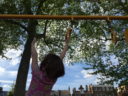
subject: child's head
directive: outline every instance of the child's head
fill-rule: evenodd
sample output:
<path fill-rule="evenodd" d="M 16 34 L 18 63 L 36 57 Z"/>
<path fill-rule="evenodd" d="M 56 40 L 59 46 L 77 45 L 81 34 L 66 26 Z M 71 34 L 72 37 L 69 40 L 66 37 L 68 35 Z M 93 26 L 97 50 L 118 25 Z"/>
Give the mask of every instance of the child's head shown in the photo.
<path fill-rule="evenodd" d="M 46 55 L 44 59 L 41 63 L 40 68 L 40 70 L 43 70 L 44 69 L 48 77 L 52 79 L 57 79 L 59 77 L 63 76 L 65 74 L 64 65 L 61 58 L 58 56 L 54 54 L 50 54 Z"/>

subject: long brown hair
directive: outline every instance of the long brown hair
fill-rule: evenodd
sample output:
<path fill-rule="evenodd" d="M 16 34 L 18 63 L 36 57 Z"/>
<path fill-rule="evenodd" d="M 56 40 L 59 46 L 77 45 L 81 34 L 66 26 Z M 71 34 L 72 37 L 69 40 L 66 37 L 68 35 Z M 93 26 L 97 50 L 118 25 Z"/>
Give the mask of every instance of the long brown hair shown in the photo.
<path fill-rule="evenodd" d="M 54 54 L 49 53 L 51 54 L 46 55 L 43 61 L 41 63 L 40 68 L 41 72 L 43 68 L 44 69 L 48 77 L 52 79 L 57 79 L 59 77 L 63 76 L 65 73 L 64 65 L 62 59 L 58 56 Z"/>

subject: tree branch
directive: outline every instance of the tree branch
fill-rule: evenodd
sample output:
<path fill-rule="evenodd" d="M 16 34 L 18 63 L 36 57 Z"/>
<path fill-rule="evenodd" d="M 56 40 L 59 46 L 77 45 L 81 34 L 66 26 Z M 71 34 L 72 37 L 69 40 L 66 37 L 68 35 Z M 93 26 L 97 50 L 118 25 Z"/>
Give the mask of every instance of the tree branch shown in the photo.
<path fill-rule="evenodd" d="M 39 14 L 41 12 L 41 8 L 43 4 L 46 0 L 40 0 L 39 5 L 38 3 L 38 7 L 36 13 L 37 14 Z"/>
<path fill-rule="evenodd" d="M 113 40 L 111 38 L 101 39 L 101 38 L 98 40 L 105 40 L 103 41 Z M 119 39 L 119 37 L 117 41 L 122 41 L 126 39 L 123 38 Z"/>
<path fill-rule="evenodd" d="M 44 38 L 44 34 L 37 34 L 34 36 L 38 39 Z"/>
<path fill-rule="evenodd" d="M 46 43 L 47 46 L 48 44 L 46 40 L 45 41 L 46 35 L 47 30 L 48 20 L 46 20 L 44 30 L 43 34 L 36 34 L 35 38 L 36 37 L 38 39 L 39 39 L 43 38 L 45 43 Z"/>
<path fill-rule="evenodd" d="M 30 0 L 23 0 L 24 5 L 23 3 L 24 7 L 25 10 L 24 11 L 24 14 L 32 14 L 31 6 L 31 2 L 33 1 Z"/>
<path fill-rule="evenodd" d="M 22 28 L 26 31 L 28 31 L 27 27 L 26 27 L 22 24 L 13 20 L 3 20 L 7 23 L 8 23 L 20 26 Z"/>
<path fill-rule="evenodd" d="M 123 10 L 127 13 L 128 13 L 128 8 L 124 6 L 126 5 L 120 0 L 118 0 L 119 4 L 121 5 Z"/>
<path fill-rule="evenodd" d="M 107 37 L 104 31 L 105 30 L 102 30 L 105 38 L 106 41 L 107 39 Z"/>
<path fill-rule="evenodd" d="M 46 43 L 45 39 L 47 30 L 48 20 L 46 20 L 44 30 L 44 34 L 43 32 L 44 36 L 44 40 Z"/>

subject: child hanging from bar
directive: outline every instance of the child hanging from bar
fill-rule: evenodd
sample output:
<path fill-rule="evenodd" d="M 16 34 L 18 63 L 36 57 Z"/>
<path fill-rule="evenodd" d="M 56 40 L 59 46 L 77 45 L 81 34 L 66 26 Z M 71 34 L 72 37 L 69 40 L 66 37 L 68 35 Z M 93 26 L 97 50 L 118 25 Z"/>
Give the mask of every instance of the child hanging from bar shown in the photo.
<path fill-rule="evenodd" d="M 70 28 L 68 28 L 67 31 L 65 38 L 65 44 L 63 50 L 60 55 L 61 56 L 58 56 L 54 54 L 47 54 L 43 60 L 40 65 L 40 68 L 38 65 L 38 55 L 36 50 L 35 47 L 36 38 L 34 38 L 33 42 L 32 40 L 31 50 L 32 64 L 31 69 L 32 67 L 32 79 L 28 90 L 26 94 L 26 96 L 50 96 L 51 91 L 53 86 L 59 77 L 63 76 L 65 73 L 64 65 L 63 63 L 63 59 L 65 56 L 67 49 L 68 51 L 68 46 L 69 42 L 72 29 Z"/>

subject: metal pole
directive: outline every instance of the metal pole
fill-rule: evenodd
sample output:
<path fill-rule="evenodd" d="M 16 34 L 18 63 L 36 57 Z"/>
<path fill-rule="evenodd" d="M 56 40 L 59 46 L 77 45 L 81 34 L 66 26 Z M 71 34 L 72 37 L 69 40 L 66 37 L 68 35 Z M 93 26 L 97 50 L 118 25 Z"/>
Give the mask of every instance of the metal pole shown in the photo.
<path fill-rule="evenodd" d="M 17 14 L 19 15 L 15 14 L 0 14 L 0 19 L 44 19 L 59 20 L 89 20 L 87 19 L 92 20 L 109 20 L 107 19 L 112 20 L 128 20 L 128 16 L 93 16 L 79 15 L 27 15 L 23 14 L 25 15 L 21 15 Z"/>

